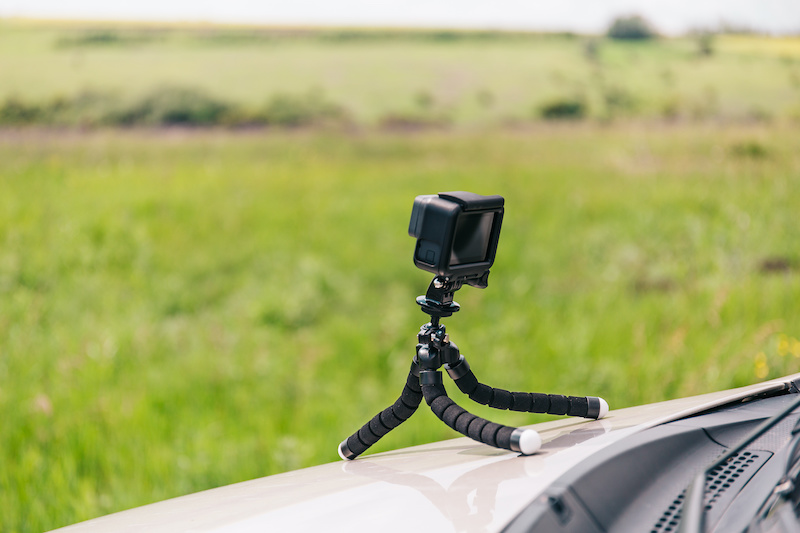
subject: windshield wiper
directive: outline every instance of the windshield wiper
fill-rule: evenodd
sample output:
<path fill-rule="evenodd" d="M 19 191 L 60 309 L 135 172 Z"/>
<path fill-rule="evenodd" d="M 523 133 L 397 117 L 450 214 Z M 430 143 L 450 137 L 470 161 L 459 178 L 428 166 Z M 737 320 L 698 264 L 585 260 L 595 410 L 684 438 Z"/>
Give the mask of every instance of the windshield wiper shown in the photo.
<path fill-rule="evenodd" d="M 791 431 L 792 439 L 788 447 L 789 451 L 786 457 L 786 464 L 784 469 L 784 473 L 775 485 L 772 491 L 755 515 L 750 525 L 749 529 L 758 524 L 774 512 L 782 502 L 792 498 L 792 495 L 797 493 L 800 487 L 797 482 L 800 475 L 800 418 Z"/>
<path fill-rule="evenodd" d="M 735 456 L 785 418 L 800 406 L 800 396 L 783 410 L 763 422 L 733 448 L 722 455 L 696 476 L 688 488 L 679 533 L 705 533 L 705 520 L 706 506 L 704 497 L 706 492 L 706 481 L 709 475 L 716 469 L 724 465 Z M 790 465 L 787 470 L 794 470 Z M 791 456 L 795 453 L 790 453 L 790 462 Z M 789 476 L 783 476 L 782 479 Z"/>

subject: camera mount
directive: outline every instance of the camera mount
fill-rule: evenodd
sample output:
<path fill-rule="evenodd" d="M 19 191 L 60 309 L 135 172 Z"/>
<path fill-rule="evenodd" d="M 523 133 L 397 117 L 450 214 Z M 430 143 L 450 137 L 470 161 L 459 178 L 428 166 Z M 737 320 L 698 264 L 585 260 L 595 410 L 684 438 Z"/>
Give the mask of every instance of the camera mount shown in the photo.
<path fill-rule="evenodd" d="M 436 274 L 424 296 L 417 297 L 416 302 L 429 317 L 431 321 L 421 326 L 417 338 L 416 352 L 403 389 L 399 398 L 339 445 L 339 455 L 346 460 L 355 459 L 385 435 L 411 417 L 424 399 L 436 416 L 454 430 L 481 443 L 527 455 L 534 453 L 541 447 L 541 438 L 535 430 L 501 425 L 474 415 L 456 404 L 446 393 L 440 368 L 444 367 L 459 389 L 475 402 L 497 409 L 598 419 L 608 413 L 608 405 L 602 398 L 508 391 L 480 383 L 456 344 L 451 341 L 441 320 L 459 311 L 460 307 L 453 299 L 454 293 L 466 284 L 479 288 L 486 288 L 498 241 L 504 201 L 501 196 L 483 196 L 462 192 L 416 197 L 408 234 L 418 239 L 414 260 L 417 267 Z"/>
<path fill-rule="evenodd" d="M 460 307 L 453 299 L 453 294 L 462 285 L 435 276 L 425 296 L 419 296 L 416 300 L 424 312 L 430 315 L 431 321 L 421 326 L 416 351 L 403 391 L 395 403 L 378 414 L 360 429 L 339 445 L 339 456 L 350 461 L 364 452 L 390 431 L 412 416 L 424 398 L 431 409 L 445 424 L 462 434 L 484 444 L 529 455 L 537 451 L 541 445 L 541 438 L 534 430 L 501 425 L 479 417 L 458 406 L 447 394 L 440 369 L 442 365 L 460 390 L 475 402 L 498 409 L 525 412 L 573 416 L 595 419 L 602 418 L 608 411 L 608 404 L 599 397 L 579 397 L 537 393 L 513 392 L 491 387 L 479 382 L 455 343 L 451 342 L 444 326 L 439 320 L 458 311 Z"/>

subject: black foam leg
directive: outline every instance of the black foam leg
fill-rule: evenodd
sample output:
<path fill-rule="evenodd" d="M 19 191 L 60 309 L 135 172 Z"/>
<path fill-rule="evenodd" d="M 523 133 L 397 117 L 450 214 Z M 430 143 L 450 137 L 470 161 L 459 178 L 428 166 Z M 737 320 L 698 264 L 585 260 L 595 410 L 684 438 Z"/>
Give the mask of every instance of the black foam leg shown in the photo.
<path fill-rule="evenodd" d="M 528 454 L 537 450 L 541 440 L 533 447 L 528 443 L 521 442 L 523 435 L 536 433 L 532 431 L 494 423 L 471 413 L 459 406 L 448 396 L 441 380 L 441 373 L 436 371 L 436 381 L 429 384 L 423 380 L 422 391 L 426 401 L 435 415 L 451 428 L 472 439 L 491 446 Z"/>
<path fill-rule="evenodd" d="M 596 419 L 602 415 L 601 400 L 596 397 L 579 397 L 551 394 L 520 392 L 510 392 L 503 389 L 494 388 L 479 382 L 470 368 L 463 355 L 458 362 L 452 365 L 445 365 L 448 373 L 462 392 L 468 395 L 470 399 L 478 403 L 499 409 L 536 413 L 573 416 Z"/>
<path fill-rule="evenodd" d="M 339 453 L 342 458 L 350 460 L 354 459 L 365 451 L 382 437 L 412 416 L 421 402 L 423 396 L 414 364 L 408 375 L 406 383 L 400 396 L 396 402 L 382 411 L 355 433 L 339 445 Z"/>

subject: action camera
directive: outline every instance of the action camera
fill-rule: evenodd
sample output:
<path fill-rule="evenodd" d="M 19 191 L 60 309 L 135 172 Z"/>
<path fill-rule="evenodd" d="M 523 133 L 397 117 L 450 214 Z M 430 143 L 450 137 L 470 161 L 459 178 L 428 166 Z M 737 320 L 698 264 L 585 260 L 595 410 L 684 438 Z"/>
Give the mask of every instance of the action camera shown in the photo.
<path fill-rule="evenodd" d="M 485 277 L 494 262 L 504 210 L 504 198 L 498 195 L 484 196 L 472 193 L 459 191 L 417 196 L 414 201 L 409 228 L 409 235 L 417 239 L 414 254 L 414 263 L 418 268 L 454 281 L 459 280 L 471 285 L 486 286 L 478 280 Z"/>

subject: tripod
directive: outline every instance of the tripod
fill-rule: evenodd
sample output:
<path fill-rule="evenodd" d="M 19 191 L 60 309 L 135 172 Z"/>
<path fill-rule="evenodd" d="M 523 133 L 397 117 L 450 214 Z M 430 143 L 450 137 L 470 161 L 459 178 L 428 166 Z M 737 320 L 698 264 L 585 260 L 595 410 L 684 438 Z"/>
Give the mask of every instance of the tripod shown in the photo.
<path fill-rule="evenodd" d="M 565 396 L 552 394 L 513 392 L 491 387 L 478 381 L 465 358 L 447 334 L 445 326 L 439 323 L 441 318 L 448 317 L 461 308 L 453 299 L 453 295 L 466 281 L 449 279 L 436 276 L 429 286 L 426 295 L 417 297 L 416 301 L 431 318 L 430 322 L 421 326 L 415 355 L 401 395 L 395 403 L 378 414 L 360 429 L 340 444 L 339 453 L 342 459 L 353 460 L 390 431 L 412 416 L 419 406 L 423 397 L 431 409 L 445 424 L 462 434 L 484 444 L 529 455 L 537 451 L 541 445 L 541 439 L 536 431 L 497 424 L 470 413 L 450 399 L 444 387 L 442 373 L 439 369 L 443 366 L 460 390 L 475 402 L 498 409 L 599 419 L 608 412 L 608 405 L 602 398 Z M 486 287 L 487 271 L 480 279 L 467 282 L 478 287 Z"/>

